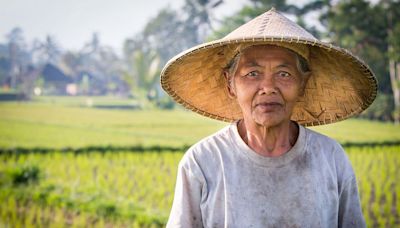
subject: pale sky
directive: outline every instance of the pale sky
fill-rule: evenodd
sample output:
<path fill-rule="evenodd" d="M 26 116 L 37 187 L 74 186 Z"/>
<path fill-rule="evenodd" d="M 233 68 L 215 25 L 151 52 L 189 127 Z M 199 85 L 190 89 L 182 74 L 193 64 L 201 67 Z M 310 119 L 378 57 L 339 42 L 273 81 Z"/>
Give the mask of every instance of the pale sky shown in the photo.
<path fill-rule="evenodd" d="M 126 38 L 131 37 L 141 31 L 148 20 L 157 15 L 158 11 L 168 5 L 175 9 L 179 9 L 185 0 L 72 0 L 0 0 L 0 41 L 2 44 L 5 40 L 5 35 L 15 27 L 20 27 L 23 31 L 26 41 L 31 42 L 35 38 L 39 39 L 43 41 L 47 34 L 54 36 L 63 49 L 78 50 L 87 42 L 91 39 L 93 32 L 98 32 L 101 44 L 110 46 L 116 49 L 120 53 L 123 42 Z M 217 12 L 218 17 L 225 15 L 230 15 L 241 7 L 247 0 L 225 0 Z"/>

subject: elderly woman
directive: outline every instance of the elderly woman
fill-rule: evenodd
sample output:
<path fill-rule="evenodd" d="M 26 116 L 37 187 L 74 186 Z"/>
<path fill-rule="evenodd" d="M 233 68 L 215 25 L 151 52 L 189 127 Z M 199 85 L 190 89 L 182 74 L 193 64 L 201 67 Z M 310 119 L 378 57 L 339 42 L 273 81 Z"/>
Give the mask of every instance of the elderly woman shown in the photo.
<path fill-rule="evenodd" d="M 372 72 L 363 62 L 345 50 L 319 41 L 296 24 L 272 9 L 240 27 L 222 39 L 195 47 L 179 55 L 167 63 L 162 73 L 162 86 L 175 100 L 186 107 L 207 117 L 232 122 L 228 126 L 191 147 L 180 161 L 173 205 L 167 227 L 366 227 L 360 205 L 355 175 L 349 161 L 340 145 L 331 139 L 304 127 L 311 125 L 320 125 L 339 121 L 359 113 L 369 106 L 375 98 L 377 85 Z"/>

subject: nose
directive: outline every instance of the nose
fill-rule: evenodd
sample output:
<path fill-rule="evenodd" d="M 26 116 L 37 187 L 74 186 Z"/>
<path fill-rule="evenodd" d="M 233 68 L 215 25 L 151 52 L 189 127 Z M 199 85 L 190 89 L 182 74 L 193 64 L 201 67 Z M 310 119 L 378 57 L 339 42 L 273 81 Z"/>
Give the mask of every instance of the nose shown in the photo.
<path fill-rule="evenodd" d="M 264 75 L 260 81 L 259 88 L 259 95 L 267 95 L 276 94 L 278 91 L 275 80 L 275 76 L 274 78 L 273 74 L 264 74 Z"/>

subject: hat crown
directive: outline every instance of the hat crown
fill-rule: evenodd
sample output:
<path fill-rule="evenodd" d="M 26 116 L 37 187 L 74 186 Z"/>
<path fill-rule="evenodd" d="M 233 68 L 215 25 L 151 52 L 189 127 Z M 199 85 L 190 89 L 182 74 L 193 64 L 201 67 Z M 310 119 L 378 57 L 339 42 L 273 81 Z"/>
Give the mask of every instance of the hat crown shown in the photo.
<path fill-rule="evenodd" d="M 376 97 L 377 91 L 377 82 L 373 73 L 366 64 L 346 50 L 331 44 L 324 43 L 318 40 L 304 29 L 275 10 L 272 9 L 248 22 L 221 39 L 199 45 L 177 55 L 167 63 L 161 74 L 161 83 L 163 88 L 173 99 L 187 108 L 207 117 L 227 121 L 233 121 L 243 118 L 243 113 L 236 99 L 232 99 L 226 89 L 226 81 L 223 75 L 223 69 L 237 52 L 251 45 L 274 45 L 290 49 L 304 57 L 308 62 L 312 73 L 308 80 L 303 94 L 296 103 L 290 119 L 306 126 L 319 125 L 340 121 L 355 115 L 366 109 Z"/>
<path fill-rule="evenodd" d="M 268 11 L 251 20 L 245 24 L 239 27 L 227 35 L 221 40 L 233 40 L 251 38 L 262 38 L 267 37 L 282 38 L 280 37 L 290 38 L 292 37 L 297 40 L 301 39 L 312 40 L 317 40 L 314 36 L 301 27 L 272 8 Z"/>

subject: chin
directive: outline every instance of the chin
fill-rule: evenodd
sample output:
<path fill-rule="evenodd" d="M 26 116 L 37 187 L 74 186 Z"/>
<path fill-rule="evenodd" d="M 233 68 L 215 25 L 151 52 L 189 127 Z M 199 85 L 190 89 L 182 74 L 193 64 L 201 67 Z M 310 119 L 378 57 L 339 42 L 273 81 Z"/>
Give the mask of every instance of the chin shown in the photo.
<path fill-rule="evenodd" d="M 287 117 L 284 112 L 266 112 L 268 113 L 253 112 L 252 115 L 252 120 L 258 125 L 266 127 L 272 127 L 281 125 L 285 123 L 290 122 L 290 118 L 287 118 Z"/>
<path fill-rule="evenodd" d="M 290 122 L 290 118 L 285 118 L 286 116 L 282 113 L 261 113 L 263 114 L 257 113 L 253 113 L 252 118 L 253 121 L 258 125 L 266 127 L 272 127 L 277 126 Z"/>
<path fill-rule="evenodd" d="M 265 127 L 272 127 L 280 125 L 286 121 L 284 119 L 268 118 L 254 118 L 253 121 L 258 125 Z"/>

